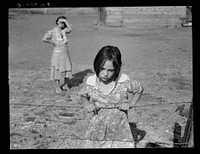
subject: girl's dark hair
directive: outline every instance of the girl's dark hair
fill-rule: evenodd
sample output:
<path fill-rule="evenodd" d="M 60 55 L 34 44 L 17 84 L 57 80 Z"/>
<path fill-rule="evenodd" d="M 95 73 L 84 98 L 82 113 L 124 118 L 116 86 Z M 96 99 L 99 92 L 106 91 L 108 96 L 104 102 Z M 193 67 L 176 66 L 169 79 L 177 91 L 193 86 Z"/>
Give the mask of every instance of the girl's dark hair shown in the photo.
<path fill-rule="evenodd" d="M 56 24 L 58 24 L 58 20 L 61 19 L 66 19 L 66 20 L 68 19 L 64 16 L 59 16 L 56 20 Z M 64 28 L 68 27 L 67 26 L 63 21 L 64 25 Z"/>
<path fill-rule="evenodd" d="M 113 62 L 113 66 L 115 70 L 114 76 L 112 77 L 114 77 L 114 81 L 118 78 L 122 63 L 121 60 L 121 55 L 120 51 L 117 47 L 109 45 L 107 45 L 100 49 L 100 50 L 97 54 L 94 60 L 93 66 L 94 68 L 94 70 L 97 76 L 99 75 L 99 73 L 104 65 L 107 60 L 108 62 L 108 60 Z"/>

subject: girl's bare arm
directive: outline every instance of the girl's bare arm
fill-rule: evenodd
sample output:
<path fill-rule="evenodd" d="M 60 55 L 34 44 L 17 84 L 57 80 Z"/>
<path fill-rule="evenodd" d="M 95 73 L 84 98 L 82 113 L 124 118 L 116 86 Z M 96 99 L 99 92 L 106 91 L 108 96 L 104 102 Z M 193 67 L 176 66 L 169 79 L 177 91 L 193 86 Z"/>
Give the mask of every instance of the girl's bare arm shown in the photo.
<path fill-rule="evenodd" d="M 47 32 L 44 36 L 41 41 L 47 43 L 53 44 L 53 42 L 50 36 L 49 32 Z"/>
<path fill-rule="evenodd" d="M 89 112 L 91 112 L 95 110 L 95 107 L 93 103 L 89 102 L 89 100 L 85 97 L 81 96 L 81 102 L 82 102 L 85 109 Z"/>
<path fill-rule="evenodd" d="M 68 22 L 66 19 L 60 19 L 60 21 L 65 22 L 65 23 L 67 26 L 68 27 L 64 29 L 66 33 L 68 33 L 72 32 L 72 27 Z"/>
<path fill-rule="evenodd" d="M 127 103 L 128 103 L 130 108 L 136 105 L 139 100 L 141 97 L 143 93 L 143 87 L 141 91 L 139 92 L 141 93 L 132 94 L 134 93 L 128 93 L 128 99 Z"/>
<path fill-rule="evenodd" d="M 41 41 L 47 43 L 54 44 L 52 40 L 53 39 L 49 39 L 44 36 Z"/>

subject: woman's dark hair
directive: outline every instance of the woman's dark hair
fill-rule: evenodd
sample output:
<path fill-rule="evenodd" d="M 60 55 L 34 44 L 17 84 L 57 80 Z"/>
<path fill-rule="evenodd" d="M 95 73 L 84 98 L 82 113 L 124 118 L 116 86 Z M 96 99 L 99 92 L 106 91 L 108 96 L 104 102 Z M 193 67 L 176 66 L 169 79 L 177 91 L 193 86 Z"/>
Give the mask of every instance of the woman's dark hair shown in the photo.
<path fill-rule="evenodd" d="M 112 77 L 114 77 L 114 81 L 118 78 L 122 63 L 121 60 L 121 55 L 120 51 L 117 47 L 109 45 L 107 45 L 100 49 L 100 50 L 97 54 L 94 60 L 93 66 L 94 68 L 94 70 L 97 76 L 99 75 L 99 73 L 104 65 L 107 60 L 108 62 L 108 60 L 113 62 L 113 66 L 115 70 L 114 76 Z"/>
<path fill-rule="evenodd" d="M 68 19 L 64 16 L 59 16 L 56 20 L 56 24 L 58 24 L 58 20 L 61 19 L 66 19 L 66 20 Z M 63 21 L 64 25 L 64 28 L 68 27 L 67 26 Z"/>

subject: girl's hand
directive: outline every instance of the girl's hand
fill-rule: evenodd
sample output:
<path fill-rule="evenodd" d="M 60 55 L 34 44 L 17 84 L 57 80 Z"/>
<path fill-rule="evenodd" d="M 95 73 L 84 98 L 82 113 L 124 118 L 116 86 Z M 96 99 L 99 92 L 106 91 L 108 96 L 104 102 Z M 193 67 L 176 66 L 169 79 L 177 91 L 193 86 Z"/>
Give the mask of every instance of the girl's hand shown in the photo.
<path fill-rule="evenodd" d="M 84 109 L 85 109 L 89 112 L 95 111 L 96 110 L 94 105 L 90 103 L 85 103 L 84 105 Z"/>
<path fill-rule="evenodd" d="M 72 28 L 72 24 L 68 24 L 70 23 L 66 20 L 68 19 L 60 19 L 59 22 L 64 22 L 68 25 L 66 26 L 71 26 Z"/>
<path fill-rule="evenodd" d="M 59 19 L 59 22 L 66 22 L 68 20 L 64 19 Z"/>
<path fill-rule="evenodd" d="M 119 105 L 119 109 L 124 110 L 128 110 L 130 107 L 128 103 L 123 103 Z"/>

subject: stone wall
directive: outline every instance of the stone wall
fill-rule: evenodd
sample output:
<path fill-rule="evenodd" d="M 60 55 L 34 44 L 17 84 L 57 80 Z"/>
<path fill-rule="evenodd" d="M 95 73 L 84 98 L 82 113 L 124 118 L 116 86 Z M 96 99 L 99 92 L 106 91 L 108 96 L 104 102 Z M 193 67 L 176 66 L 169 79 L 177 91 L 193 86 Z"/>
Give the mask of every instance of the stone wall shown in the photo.
<path fill-rule="evenodd" d="M 108 7 L 104 8 L 105 12 L 101 12 L 99 13 L 104 13 L 105 16 L 102 21 L 106 26 L 117 26 L 130 27 L 157 26 L 168 26 L 170 27 L 179 26 L 181 21 L 180 20 L 181 17 L 185 17 L 186 13 L 186 6 L 161 6 L 157 7 L 151 6 L 153 7 Z"/>

